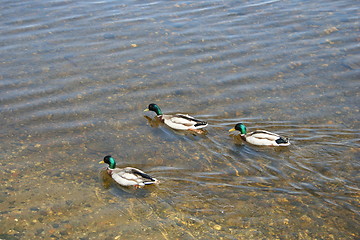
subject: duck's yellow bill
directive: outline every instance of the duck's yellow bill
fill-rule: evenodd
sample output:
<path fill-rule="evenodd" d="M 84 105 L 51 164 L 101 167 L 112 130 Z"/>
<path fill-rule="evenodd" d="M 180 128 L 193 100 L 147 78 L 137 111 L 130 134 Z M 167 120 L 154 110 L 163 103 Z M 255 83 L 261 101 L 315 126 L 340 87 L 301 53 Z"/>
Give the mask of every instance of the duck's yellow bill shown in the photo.
<path fill-rule="evenodd" d="M 230 132 L 235 131 L 237 129 L 233 128 L 228 131 Z"/>
<path fill-rule="evenodd" d="M 144 112 L 147 111 L 149 111 L 149 109 L 145 109 Z"/>
<path fill-rule="evenodd" d="M 105 162 L 103 160 L 98 163 L 100 164 L 104 164 Z"/>

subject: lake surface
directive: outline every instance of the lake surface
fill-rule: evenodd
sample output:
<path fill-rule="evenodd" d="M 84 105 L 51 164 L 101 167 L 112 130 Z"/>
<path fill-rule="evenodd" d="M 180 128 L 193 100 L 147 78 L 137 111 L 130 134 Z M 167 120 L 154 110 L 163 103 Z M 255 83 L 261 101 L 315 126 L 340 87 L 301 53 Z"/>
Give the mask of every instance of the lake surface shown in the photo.
<path fill-rule="evenodd" d="M 1 144 L 0 239 L 306 239 L 360 239 L 360 67 L 359 2 L 351 0 L 301 1 L 294 0 L 204 1 L 79 1 L 69 0 L 39 1 L 1 1 L 0 28 L 0 78 Z M 136 190 L 119 187 L 104 172 L 105 166 L 97 163 L 107 154 L 113 155 L 120 167 L 130 166 L 137 167 L 160 180 L 161 184 Z M 142 111 L 153 101 L 166 113 L 186 113 L 209 122 L 205 135 L 174 131 L 154 120 L 155 113 Z M 238 122 L 246 123 L 248 130 L 265 129 L 289 137 L 292 145 L 281 148 L 253 146 L 243 142 L 238 135 L 227 132 Z"/>

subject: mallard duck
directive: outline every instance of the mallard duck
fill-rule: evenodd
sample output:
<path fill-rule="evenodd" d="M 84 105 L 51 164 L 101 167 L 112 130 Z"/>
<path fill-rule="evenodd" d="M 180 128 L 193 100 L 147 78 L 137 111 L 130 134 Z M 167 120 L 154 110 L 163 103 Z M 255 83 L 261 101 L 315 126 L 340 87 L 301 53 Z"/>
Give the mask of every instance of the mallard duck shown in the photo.
<path fill-rule="evenodd" d="M 152 103 L 143 111 L 154 111 L 157 115 L 158 118 L 168 126 L 173 129 L 178 130 L 190 130 L 195 131 L 202 128 L 206 127 L 208 124 L 207 122 L 196 119 L 195 118 L 185 114 L 183 114 L 167 115 L 163 114 L 160 108 L 157 104 Z"/>
<path fill-rule="evenodd" d="M 142 187 L 146 185 L 154 184 L 158 183 L 158 180 L 152 177 L 140 170 L 132 167 L 121 168 L 117 168 L 115 160 L 109 155 L 104 157 L 104 160 L 99 162 L 100 163 L 106 163 L 110 166 L 107 167 L 107 173 L 119 184 L 123 186 L 129 186 Z"/>
<path fill-rule="evenodd" d="M 229 132 L 237 130 L 241 132 L 241 138 L 245 141 L 251 144 L 257 145 L 268 146 L 286 146 L 290 145 L 289 139 L 281 136 L 277 134 L 264 130 L 257 130 L 253 132 L 247 134 L 245 125 L 241 123 L 237 123 L 234 128 L 230 129 Z"/>

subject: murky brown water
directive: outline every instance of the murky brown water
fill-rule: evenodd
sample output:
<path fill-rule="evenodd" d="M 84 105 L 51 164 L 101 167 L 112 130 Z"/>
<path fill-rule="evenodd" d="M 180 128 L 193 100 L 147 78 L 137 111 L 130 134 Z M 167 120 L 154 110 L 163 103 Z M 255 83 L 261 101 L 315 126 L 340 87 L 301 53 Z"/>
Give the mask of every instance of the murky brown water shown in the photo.
<path fill-rule="evenodd" d="M 352 1 L 167 1 L 1 1 L 0 87 L 1 135 L 0 239 L 325 239 L 359 239 L 360 181 L 359 81 L 360 77 L 359 38 L 359 5 Z M 138 167 L 162 181 L 160 185 L 137 190 L 120 188 L 103 172 L 104 166 L 97 163 L 107 154 L 112 154 L 120 166 Z M 152 102 L 157 102 L 165 113 L 183 112 L 208 121 L 207 135 L 195 135 L 174 131 L 152 120 L 155 114 L 142 112 Z M 242 143 L 240 137 L 227 133 L 238 122 L 244 122 L 250 130 L 261 128 L 290 137 L 292 145 L 285 148 L 258 147 Z"/>

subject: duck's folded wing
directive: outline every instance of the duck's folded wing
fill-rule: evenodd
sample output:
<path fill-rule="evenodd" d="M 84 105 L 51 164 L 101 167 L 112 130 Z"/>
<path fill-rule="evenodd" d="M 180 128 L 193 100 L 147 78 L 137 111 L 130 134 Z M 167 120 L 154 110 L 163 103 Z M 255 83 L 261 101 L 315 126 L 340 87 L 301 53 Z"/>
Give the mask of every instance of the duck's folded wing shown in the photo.
<path fill-rule="evenodd" d="M 173 115 L 169 116 L 166 118 L 164 119 L 171 122 L 175 124 L 179 124 L 187 126 L 191 126 L 194 125 L 194 121 L 190 118 L 189 117 L 189 116 L 178 114 L 177 115 Z"/>
<path fill-rule="evenodd" d="M 173 122 L 186 125 L 186 124 L 191 125 L 197 126 L 200 125 L 206 125 L 207 123 L 207 122 L 199 120 L 191 116 L 183 114 L 178 114 L 172 117 L 174 118 L 171 119 Z"/>
<path fill-rule="evenodd" d="M 127 168 L 129 169 L 125 169 L 127 174 L 130 175 L 131 175 L 135 178 L 142 178 L 147 181 L 155 181 L 157 180 L 153 178 L 147 174 L 138 169 L 134 168 Z"/>
<path fill-rule="evenodd" d="M 264 139 L 264 140 L 266 139 L 271 141 L 275 141 L 280 138 L 280 135 L 263 130 L 257 130 L 253 132 L 248 135 L 258 139 Z"/>

